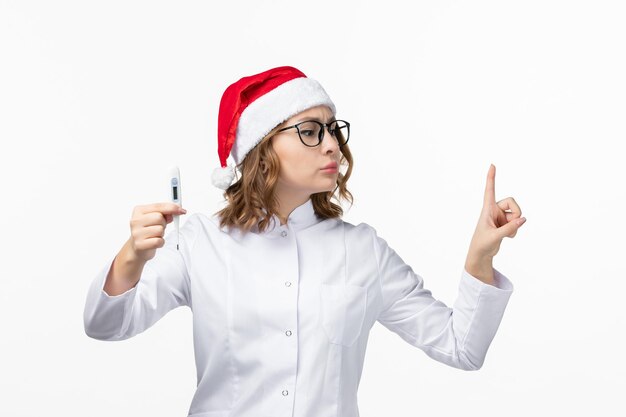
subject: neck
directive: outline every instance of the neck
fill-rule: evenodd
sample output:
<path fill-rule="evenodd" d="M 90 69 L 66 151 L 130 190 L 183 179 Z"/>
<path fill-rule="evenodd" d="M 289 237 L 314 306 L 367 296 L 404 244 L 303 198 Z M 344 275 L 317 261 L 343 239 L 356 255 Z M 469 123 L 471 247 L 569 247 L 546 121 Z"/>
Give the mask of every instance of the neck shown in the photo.
<path fill-rule="evenodd" d="M 278 216 L 281 222 L 281 225 L 285 225 L 291 212 L 297 207 L 305 203 L 310 197 L 310 195 L 299 195 L 291 193 L 283 196 L 279 196 L 278 200 L 279 204 L 277 216 Z"/>

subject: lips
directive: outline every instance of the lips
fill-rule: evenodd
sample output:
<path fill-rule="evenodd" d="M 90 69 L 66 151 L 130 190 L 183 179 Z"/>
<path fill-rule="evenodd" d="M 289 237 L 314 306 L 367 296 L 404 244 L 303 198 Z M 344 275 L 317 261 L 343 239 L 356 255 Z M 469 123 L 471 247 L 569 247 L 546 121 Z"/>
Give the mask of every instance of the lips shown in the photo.
<path fill-rule="evenodd" d="M 338 167 L 338 166 L 337 162 L 331 162 L 321 169 L 337 169 Z"/>

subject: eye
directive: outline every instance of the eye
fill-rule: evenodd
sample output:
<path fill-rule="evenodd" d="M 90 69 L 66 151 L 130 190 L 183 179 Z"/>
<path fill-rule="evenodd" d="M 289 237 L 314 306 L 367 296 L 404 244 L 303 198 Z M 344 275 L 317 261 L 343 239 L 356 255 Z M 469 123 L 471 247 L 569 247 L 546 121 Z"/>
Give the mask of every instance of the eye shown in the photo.
<path fill-rule="evenodd" d="M 329 133 L 334 137 L 336 136 L 337 130 L 337 123 L 338 122 L 334 121 L 329 125 Z"/>
<path fill-rule="evenodd" d="M 306 130 L 301 130 L 300 133 L 305 136 L 311 136 L 315 133 L 314 132 L 313 130 L 308 130 L 308 129 Z"/>

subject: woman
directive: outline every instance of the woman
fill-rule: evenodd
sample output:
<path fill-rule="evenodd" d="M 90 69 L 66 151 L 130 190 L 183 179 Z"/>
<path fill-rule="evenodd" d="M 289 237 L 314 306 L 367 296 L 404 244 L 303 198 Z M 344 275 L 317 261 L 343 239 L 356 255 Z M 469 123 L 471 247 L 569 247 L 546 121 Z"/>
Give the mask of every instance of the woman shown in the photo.
<path fill-rule="evenodd" d="M 198 386 L 187 415 L 194 417 L 251 416 L 358 416 L 357 393 L 369 332 L 376 320 L 437 361 L 464 370 L 480 369 L 513 289 L 511 282 L 490 264 L 504 236 L 514 237 L 522 213 L 512 198 L 494 202 L 494 166 L 490 167 L 483 208 L 461 276 L 458 297 L 452 308 L 433 298 L 423 281 L 369 225 L 343 222 L 341 207 L 330 200 L 338 196 L 353 201 L 346 186 L 351 170 L 352 158 L 347 143 L 350 138 L 348 122 L 336 118 L 336 108 L 320 84 L 293 67 L 284 66 L 240 79 L 227 88 L 221 100 L 218 124 L 218 152 L 221 164 L 212 177 L 213 184 L 225 190 L 226 207 L 211 216 L 193 213 L 182 226 L 179 251 L 171 234 L 162 239 L 166 225 L 185 210 L 172 203 L 158 203 L 134 207 L 131 222 L 131 236 L 117 255 L 109 261 L 93 281 L 86 299 L 84 318 L 86 335 L 101 340 L 124 340 L 144 331 L 172 309 L 184 305 L 192 309 Z M 228 155 L 233 158 L 242 175 L 231 185 L 236 170 L 225 165 Z"/>

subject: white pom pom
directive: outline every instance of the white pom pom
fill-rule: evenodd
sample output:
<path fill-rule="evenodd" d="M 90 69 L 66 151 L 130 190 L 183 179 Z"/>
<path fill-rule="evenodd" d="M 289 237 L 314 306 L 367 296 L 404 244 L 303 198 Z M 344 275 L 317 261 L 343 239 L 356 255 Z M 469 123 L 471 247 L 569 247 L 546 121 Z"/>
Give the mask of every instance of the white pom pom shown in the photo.
<path fill-rule="evenodd" d="M 219 167 L 215 168 L 212 174 L 211 180 L 213 185 L 221 189 L 226 190 L 231 184 L 235 176 L 234 168 L 230 166 L 225 167 Z"/>

